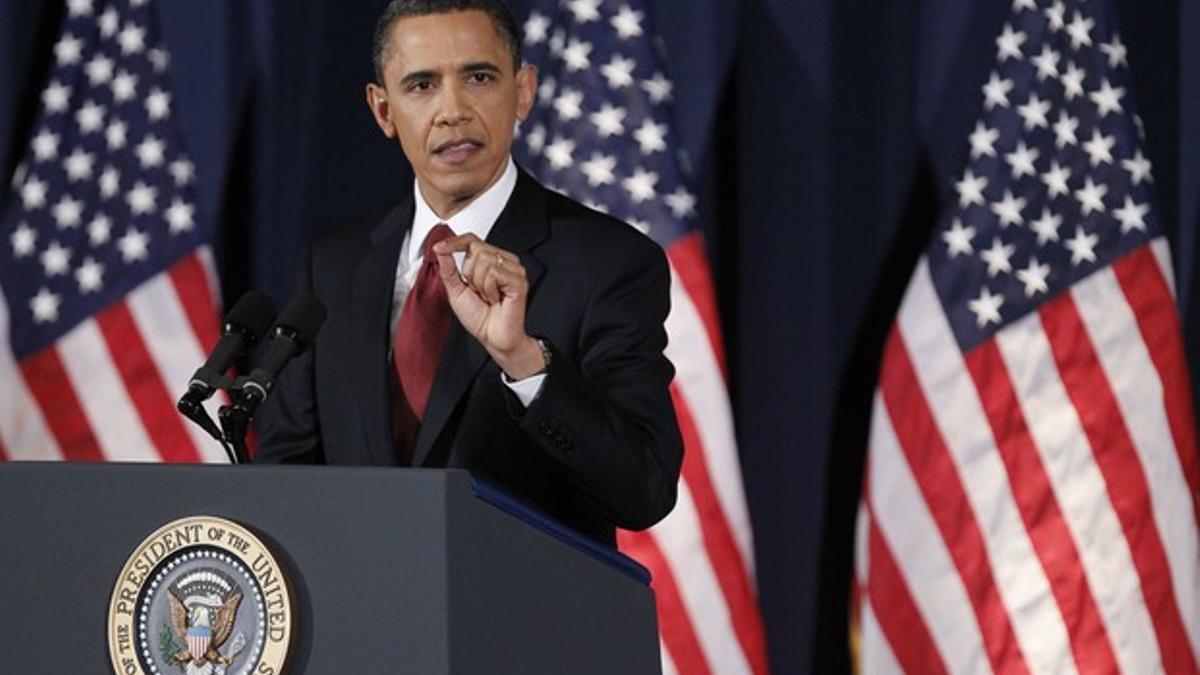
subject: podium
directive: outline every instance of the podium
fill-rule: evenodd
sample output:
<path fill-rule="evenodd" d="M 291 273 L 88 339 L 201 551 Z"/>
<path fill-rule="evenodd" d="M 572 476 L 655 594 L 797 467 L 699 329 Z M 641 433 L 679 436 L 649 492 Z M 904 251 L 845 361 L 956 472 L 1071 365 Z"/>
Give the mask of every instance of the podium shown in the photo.
<path fill-rule="evenodd" d="M 173 520 L 198 515 L 228 519 L 251 531 L 273 552 L 291 586 L 292 636 L 286 672 L 324 674 L 660 673 L 659 649 L 653 597 L 645 570 L 624 556 L 560 527 L 461 471 L 375 468 L 13 463 L 0 465 L 0 640 L 5 672 L 108 672 L 108 605 L 123 567 L 146 537 Z"/>

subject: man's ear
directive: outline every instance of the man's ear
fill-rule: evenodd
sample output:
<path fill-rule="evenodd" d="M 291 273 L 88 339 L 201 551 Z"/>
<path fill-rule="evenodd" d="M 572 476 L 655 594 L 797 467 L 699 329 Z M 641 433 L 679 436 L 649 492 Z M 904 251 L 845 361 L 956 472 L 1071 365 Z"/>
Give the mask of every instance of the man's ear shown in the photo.
<path fill-rule="evenodd" d="M 377 124 L 386 137 L 393 138 L 396 134 L 395 126 L 390 118 L 390 106 L 385 88 L 374 83 L 368 83 L 365 88 L 366 102 Z"/>
<path fill-rule="evenodd" d="M 517 102 L 516 113 L 518 120 L 523 121 L 528 117 L 534 103 L 537 90 L 538 71 L 536 67 L 525 63 L 516 71 L 515 80 L 517 96 Z"/>

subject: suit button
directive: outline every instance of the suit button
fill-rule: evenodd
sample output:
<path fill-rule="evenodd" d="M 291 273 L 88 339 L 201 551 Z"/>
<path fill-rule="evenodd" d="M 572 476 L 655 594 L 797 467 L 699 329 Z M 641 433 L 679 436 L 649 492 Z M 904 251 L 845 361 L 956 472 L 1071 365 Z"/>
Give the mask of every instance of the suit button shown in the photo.
<path fill-rule="evenodd" d="M 560 436 L 556 438 L 556 444 L 559 449 L 565 452 L 569 452 L 571 448 L 571 443 L 564 438 Z"/>
<path fill-rule="evenodd" d="M 550 426 L 547 422 L 544 421 L 539 424 L 538 430 L 544 435 L 548 436 L 552 434 L 552 430 Z"/>

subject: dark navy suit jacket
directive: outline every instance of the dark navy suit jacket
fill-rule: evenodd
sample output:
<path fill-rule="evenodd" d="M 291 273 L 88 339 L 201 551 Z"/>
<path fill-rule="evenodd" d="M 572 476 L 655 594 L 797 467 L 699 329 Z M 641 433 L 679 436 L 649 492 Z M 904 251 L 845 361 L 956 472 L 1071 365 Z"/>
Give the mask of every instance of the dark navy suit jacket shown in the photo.
<path fill-rule="evenodd" d="M 668 389 L 674 370 L 663 354 L 667 339 L 663 324 L 669 309 L 670 276 L 664 252 L 651 240 L 625 224 L 545 189 L 521 170 L 514 192 L 487 238 L 490 243 L 519 255 L 530 279 L 526 331 L 549 342 L 553 355 L 542 390 L 526 410 L 501 380 L 500 370 L 479 343 L 454 320 L 445 344 L 412 460 L 414 467 L 462 467 L 501 486 L 579 530 L 604 541 L 614 542 L 614 528 L 643 529 L 663 518 L 674 505 L 682 457 L 682 444 Z M 285 370 L 260 412 L 258 462 L 395 465 L 401 461 L 392 440 L 389 316 L 397 258 L 413 217 L 412 195 L 384 215 L 347 224 L 314 240 L 300 286 L 322 299 L 329 314 L 311 349 Z"/>

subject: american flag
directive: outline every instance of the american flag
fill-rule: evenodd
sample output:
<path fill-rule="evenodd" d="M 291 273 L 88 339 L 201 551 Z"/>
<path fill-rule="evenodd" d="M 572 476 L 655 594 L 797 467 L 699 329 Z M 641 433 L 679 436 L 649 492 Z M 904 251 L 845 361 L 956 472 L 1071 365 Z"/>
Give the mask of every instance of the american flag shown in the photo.
<path fill-rule="evenodd" d="M 645 533 L 619 532 L 619 547 L 651 569 L 656 594 L 665 673 L 767 673 L 764 635 L 757 604 L 751 534 L 726 387 L 726 371 L 715 301 L 702 239 L 694 227 L 696 197 L 687 190 L 670 117 L 672 87 L 655 52 L 647 8 L 632 0 L 572 0 L 559 3 L 553 10 L 532 12 L 524 26 L 526 56 L 541 72 L 537 103 L 513 149 L 525 165 L 550 187 L 625 221 L 651 237 L 665 248 L 672 270 L 671 310 L 667 320 L 668 356 L 678 370 L 671 391 L 686 448 L 677 507 L 664 521 Z"/>
<path fill-rule="evenodd" d="M 29 147 L 13 178 L 0 230 L 0 459 L 180 461 L 225 461 L 221 448 L 181 418 L 173 404 L 217 337 L 216 285 L 210 253 L 198 222 L 192 186 L 195 172 L 177 128 L 178 109 L 168 82 L 169 57 L 160 40 L 153 7 L 148 0 L 69 0 Z"/>
<path fill-rule="evenodd" d="M 857 537 L 856 575 L 863 672 L 976 673 L 1195 673 L 1200 645 L 1200 553 L 1197 542 L 1195 427 L 1168 249 L 1154 204 L 1152 167 L 1142 151 L 1142 126 L 1134 114 L 1129 63 L 1108 2 L 1065 0 L 1015 0 L 996 43 L 996 64 L 982 88 L 983 112 L 970 136 L 969 161 L 954 185 L 956 197 L 916 268 L 888 339 L 874 403 L 870 445 Z"/>

